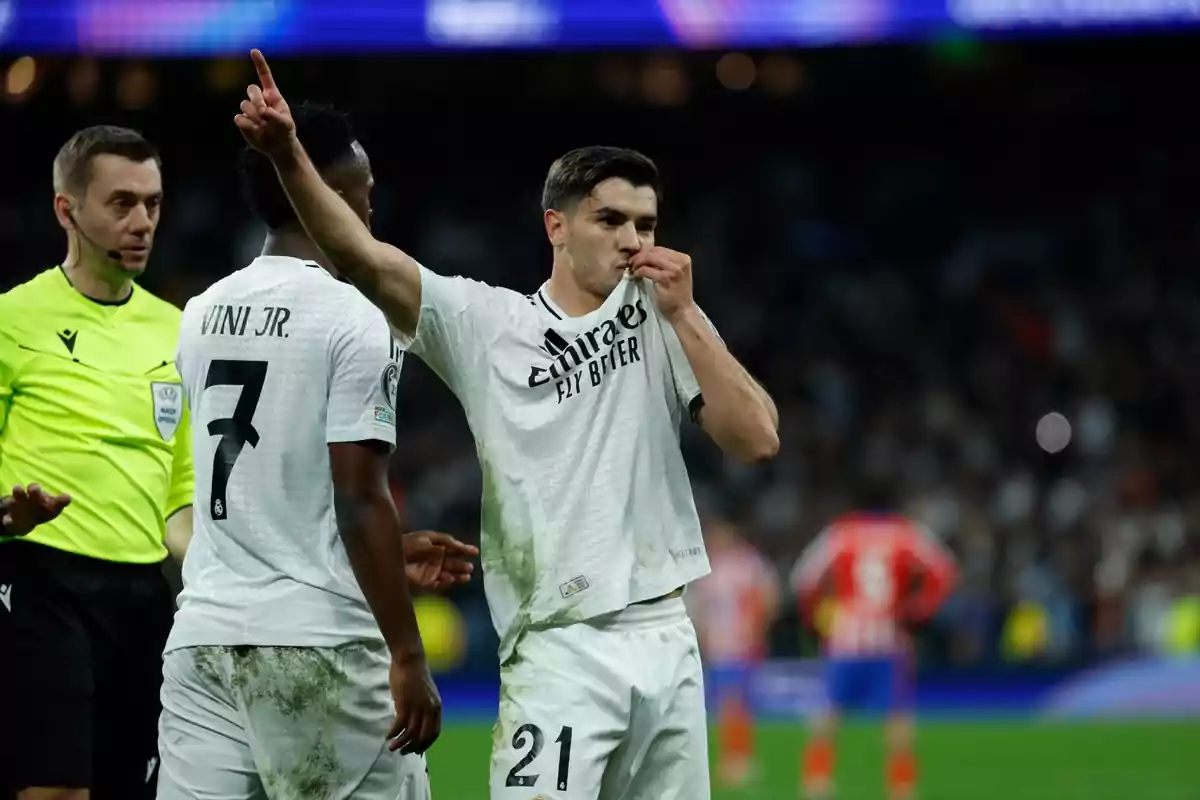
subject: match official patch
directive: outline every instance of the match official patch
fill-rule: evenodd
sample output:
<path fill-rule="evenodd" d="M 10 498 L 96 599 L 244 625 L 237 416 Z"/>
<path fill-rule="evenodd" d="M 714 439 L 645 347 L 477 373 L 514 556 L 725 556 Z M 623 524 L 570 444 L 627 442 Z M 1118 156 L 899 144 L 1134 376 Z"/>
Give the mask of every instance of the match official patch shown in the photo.
<path fill-rule="evenodd" d="M 587 589 L 590 585 L 585 576 L 580 575 L 559 586 L 562 598 L 567 599 Z"/>
<path fill-rule="evenodd" d="M 174 435 L 180 424 L 183 411 L 182 385 L 178 383 L 152 382 L 150 386 L 152 394 L 154 419 L 156 428 L 163 440 L 170 440 Z"/>

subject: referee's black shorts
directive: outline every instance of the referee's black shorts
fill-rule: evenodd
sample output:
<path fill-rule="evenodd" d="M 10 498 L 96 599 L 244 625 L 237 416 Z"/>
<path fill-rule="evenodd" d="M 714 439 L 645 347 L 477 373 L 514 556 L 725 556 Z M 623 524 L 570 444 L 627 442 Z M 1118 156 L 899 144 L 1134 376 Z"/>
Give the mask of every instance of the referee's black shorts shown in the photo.
<path fill-rule="evenodd" d="M 155 797 L 157 774 L 157 726 L 163 649 L 173 618 L 174 599 L 160 565 L 131 565 L 101 561 L 22 541 L 0 542 L 0 798 L 16 789 L 32 787 L 90 788 L 92 800 L 136 800 Z"/>

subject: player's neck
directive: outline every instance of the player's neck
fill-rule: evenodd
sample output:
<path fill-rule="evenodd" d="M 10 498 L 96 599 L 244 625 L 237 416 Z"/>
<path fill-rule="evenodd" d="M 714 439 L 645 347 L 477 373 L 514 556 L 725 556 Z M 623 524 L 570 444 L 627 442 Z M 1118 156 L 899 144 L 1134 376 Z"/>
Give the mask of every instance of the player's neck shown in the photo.
<path fill-rule="evenodd" d="M 72 243 L 61 267 L 68 281 L 74 289 L 87 298 L 103 303 L 119 303 L 127 299 L 132 291 L 133 279 L 109 266 L 106 262 L 93 263 L 92 259 L 86 258 Z"/>
<path fill-rule="evenodd" d="M 551 300 L 569 317 L 581 317 L 598 309 L 603 305 L 605 298 L 588 291 L 579 285 L 567 268 L 556 263 L 546 287 L 546 292 Z"/>
<path fill-rule="evenodd" d="M 265 256 L 282 256 L 316 263 L 336 277 L 339 275 L 319 248 L 304 231 L 285 229 L 278 231 L 272 232 L 267 235 L 261 254 Z"/>

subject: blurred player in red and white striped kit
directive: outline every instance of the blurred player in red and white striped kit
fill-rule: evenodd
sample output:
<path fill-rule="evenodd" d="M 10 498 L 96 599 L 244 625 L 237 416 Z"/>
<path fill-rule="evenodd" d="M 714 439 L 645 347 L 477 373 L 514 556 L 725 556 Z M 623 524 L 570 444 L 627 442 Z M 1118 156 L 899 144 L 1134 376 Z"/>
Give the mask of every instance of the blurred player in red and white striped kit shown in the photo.
<path fill-rule="evenodd" d="M 822 632 L 829 711 L 818 716 L 802 759 L 803 795 L 811 800 L 823 800 L 832 794 L 835 759 L 834 737 L 840 716 L 851 709 L 886 715 L 887 784 L 890 800 L 906 800 L 913 796 L 918 776 L 914 744 L 915 720 L 913 712 L 912 628 L 931 619 L 957 582 L 958 569 L 949 550 L 925 527 L 896 512 L 866 511 L 847 514 L 834 520 L 801 555 L 790 578 L 804 617 Z M 873 489 L 873 496 L 882 500 L 882 493 Z M 889 507 L 872 503 L 871 508 Z"/>
<path fill-rule="evenodd" d="M 780 603 L 780 580 L 775 570 L 756 548 L 743 538 L 735 525 L 725 519 L 713 518 L 705 522 L 705 540 L 711 567 L 711 573 L 693 584 L 686 596 L 706 665 L 712 706 L 717 709 L 719 730 L 718 745 L 718 780 L 728 786 L 741 786 L 754 776 L 754 720 L 747 687 L 749 673 L 766 657 L 769 629 L 777 615 Z"/>

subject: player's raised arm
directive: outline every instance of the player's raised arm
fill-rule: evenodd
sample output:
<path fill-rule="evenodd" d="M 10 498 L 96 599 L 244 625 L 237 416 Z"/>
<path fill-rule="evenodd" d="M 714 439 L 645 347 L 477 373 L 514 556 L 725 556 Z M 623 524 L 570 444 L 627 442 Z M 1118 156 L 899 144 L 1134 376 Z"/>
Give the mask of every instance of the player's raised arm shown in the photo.
<path fill-rule="evenodd" d="M 337 193 L 326 184 L 311 162 L 295 134 L 295 124 L 287 103 L 278 89 L 267 63 L 260 51 L 252 50 L 251 56 L 256 68 L 260 85 L 250 85 L 235 123 L 248 143 L 271 159 L 297 216 L 312 239 L 333 262 L 337 269 L 384 312 L 393 326 L 409 336 L 415 335 L 421 302 L 420 268 L 416 261 L 399 249 L 375 239 L 366 224 Z"/>

